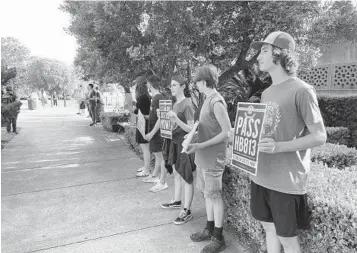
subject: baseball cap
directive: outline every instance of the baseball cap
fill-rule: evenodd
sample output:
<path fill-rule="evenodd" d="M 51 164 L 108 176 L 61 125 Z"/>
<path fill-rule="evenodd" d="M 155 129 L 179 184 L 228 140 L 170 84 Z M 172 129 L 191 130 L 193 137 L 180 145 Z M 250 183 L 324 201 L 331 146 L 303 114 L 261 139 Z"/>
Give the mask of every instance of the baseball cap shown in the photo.
<path fill-rule="evenodd" d="M 215 66 L 211 65 L 205 65 L 200 67 L 199 67 L 196 72 L 193 80 L 194 82 L 203 81 L 207 81 L 205 82 L 210 83 L 215 86 L 216 86 L 218 82 L 218 72 Z"/>
<path fill-rule="evenodd" d="M 264 41 L 256 41 L 251 44 L 251 47 L 257 50 L 261 50 L 262 45 L 267 44 L 269 44 L 277 47 L 282 49 L 286 49 L 291 51 L 295 51 L 295 42 L 292 36 L 289 34 L 285 32 L 280 31 L 276 31 L 271 33 L 266 37 Z"/>

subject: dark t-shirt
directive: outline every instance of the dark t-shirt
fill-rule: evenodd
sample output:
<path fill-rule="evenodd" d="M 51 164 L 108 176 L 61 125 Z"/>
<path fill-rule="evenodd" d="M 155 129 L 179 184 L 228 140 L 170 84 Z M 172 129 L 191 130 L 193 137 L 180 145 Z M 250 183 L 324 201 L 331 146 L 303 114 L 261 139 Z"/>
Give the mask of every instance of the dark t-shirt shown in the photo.
<path fill-rule="evenodd" d="M 173 111 L 177 114 L 177 116 L 183 123 L 187 124 L 188 122 L 189 121 L 194 120 L 194 111 L 192 102 L 190 98 L 185 98 L 184 100 L 178 103 L 175 103 L 173 107 Z M 184 137 L 187 133 L 176 124 L 174 122 L 173 126 L 172 137 L 173 142 L 176 143 L 181 143 L 184 139 Z"/>
<path fill-rule="evenodd" d="M 138 97 L 136 105 L 136 109 L 134 110 L 134 114 L 138 114 L 138 110 L 140 110 L 143 115 L 149 115 L 151 103 L 149 95 L 143 94 Z"/>
<path fill-rule="evenodd" d="M 157 114 L 157 109 L 159 109 L 159 101 L 162 100 L 167 100 L 168 98 L 164 96 L 164 95 L 160 93 L 160 94 L 155 95 L 152 99 L 151 104 L 149 116 L 149 132 L 154 128 L 156 123 L 158 119 Z M 157 131 L 156 135 L 161 133 L 160 132 L 160 131 Z"/>

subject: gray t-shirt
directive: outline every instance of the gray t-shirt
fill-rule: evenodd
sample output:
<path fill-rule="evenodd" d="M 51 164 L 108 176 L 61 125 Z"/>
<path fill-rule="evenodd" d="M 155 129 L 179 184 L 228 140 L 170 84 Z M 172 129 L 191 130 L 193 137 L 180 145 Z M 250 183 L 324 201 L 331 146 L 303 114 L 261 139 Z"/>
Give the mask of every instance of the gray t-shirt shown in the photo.
<path fill-rule="evenodd" d="M 295 77 L 280 84 L 271 86 L 263 92 L 261 103 L 267 103 L 267 112 L 263 127 L 262 138 L 271 138 L 278 142 L 290 141 L 294 139 L 301 138 L 309 133 L 306 126 L 322 121 L 315 91 L 312 86 Z M 257 176 L 251 176 L 251 179 L 257 184 L 269 189 L 290 194 L 306 194 L 306 187 L 307 175 L 310 170 L 310 149 L 300 151 L 271 154 L 260 152 L 258 158 L 258 169 Z"/>
<path fill-rule="evenodd" d="M 200 113 L 198 129 L 198 143 L 204 142 L 211 139 L 223 131 L 214 113 L 214 107 L 215 103 L 222 103 L 226 107 L 227 107 L 223 97 L 217 92 L 205 99 Z M 227 141 L 219 143 L 202 149 L 197 150 L 195 156 L 195 162 L 198 168 L 203 168 L 208 169 L 215 170 L 218 162 L 221 165 L 225 163 L 226 159 Z"/>

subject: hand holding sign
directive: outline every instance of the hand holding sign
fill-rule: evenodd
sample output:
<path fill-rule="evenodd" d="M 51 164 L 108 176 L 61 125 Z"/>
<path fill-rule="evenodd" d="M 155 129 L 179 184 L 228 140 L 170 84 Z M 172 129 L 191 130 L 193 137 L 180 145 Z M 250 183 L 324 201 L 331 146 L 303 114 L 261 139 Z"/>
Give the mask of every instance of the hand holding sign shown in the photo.
<path fill-rule="evenodd" d="M 176 122 L 177 117 L 176 113 L 171 110 L 172 111 L 167 112 L 167 114 L 166 114 L 170 119 L 172 122 Z"/>
<path fill-rule="evenodd" d="M 265 139 L 261 139 L 258 145 L 259 149 L 260 152 L 264 152 L 266 153 L 273 154 L 278 152 L 277 145 L 277 143 L 273 140 L 275 139 L 269 138 L 263 138 Z"/>

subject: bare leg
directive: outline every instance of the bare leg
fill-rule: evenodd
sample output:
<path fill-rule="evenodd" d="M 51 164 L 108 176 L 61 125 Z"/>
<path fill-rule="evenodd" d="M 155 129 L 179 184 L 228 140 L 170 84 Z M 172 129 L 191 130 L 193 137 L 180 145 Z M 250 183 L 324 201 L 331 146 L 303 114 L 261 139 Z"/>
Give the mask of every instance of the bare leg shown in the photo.
<path fill-rule="evenodd" d="M 174 169 L 173 171 L 174 175 L 174 185 L 175 183 L 174 190 L 174 199 L 175 203 L 177 201 L 181 201 L 181 192 L 182 190 L 181 177 L 177 172 L 175 168 Z"/>
<path fill-rule="evenodd" d="M 143 143 L 145 144 L 140 144 L 140 146 L 143 152 L 144 164 L 144 172 L 145 174 L 149 174 L 150 172 L 150 157 L 149 144 L 147 143 Z"/>
<path fill-rule="evenodd" d="M 261 223 L 263 226 L 266 233 L 266 237 L 267 249 L 268 253 L 280 253 L 281 251 L 281 245 L 278 236 L 276 235 L 276 231 L 274 223 L 268 222 L 261 222 Z"/>
<path fill-rule="evenodd" d="M 193 199 L 194 193 L 194 187 L 193 183 L 189 184 L 183 180 L 182 179 L 185 189 L 185 193 L 184 208 L 187 208 L 185 209 L 190 210 Z"/>
<path fill-rule="evenodd" d="M 286 253 L 302 253 L 298 237 L 296 236 L 294 237 L 279 237 L 279 239 L 282 245 L 283 245 L 284 251 Z"/>

